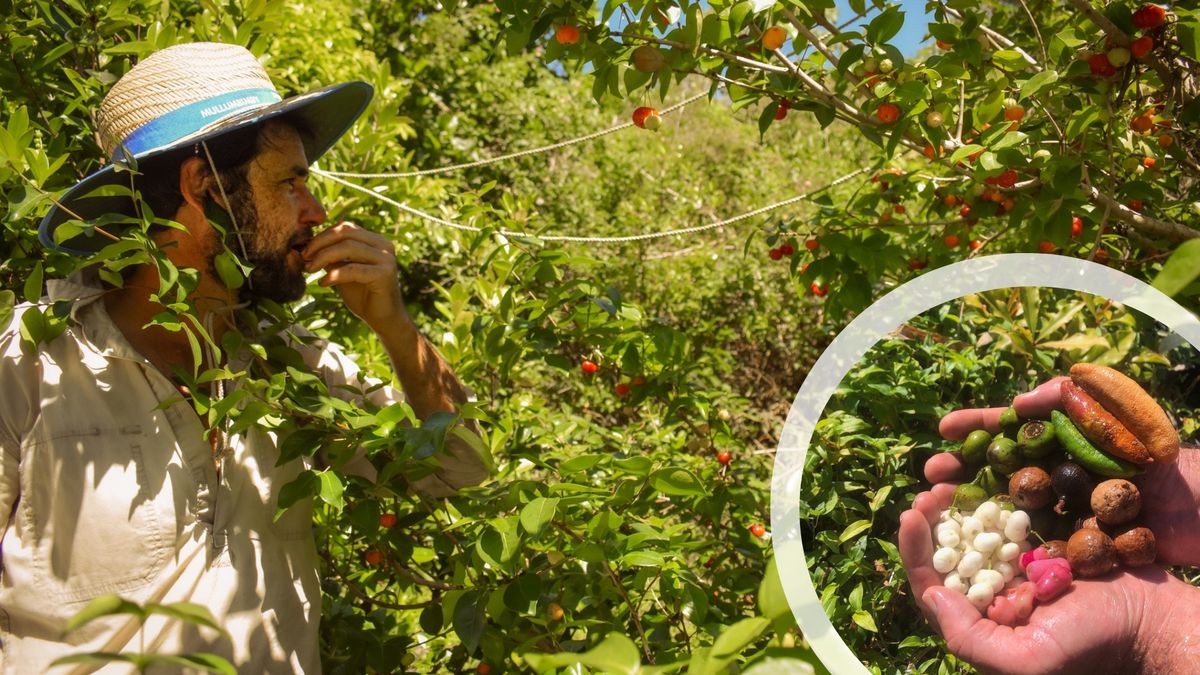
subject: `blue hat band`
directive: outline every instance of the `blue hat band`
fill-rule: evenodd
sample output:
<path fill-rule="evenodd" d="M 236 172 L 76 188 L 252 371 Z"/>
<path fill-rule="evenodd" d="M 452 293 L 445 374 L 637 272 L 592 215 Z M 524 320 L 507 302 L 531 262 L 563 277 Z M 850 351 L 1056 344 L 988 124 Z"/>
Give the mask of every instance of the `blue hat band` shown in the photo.
<path fill-rule="evenodd" d="M 114 151 L 114 161 L 119 159 L 123 151 L 134 157 L 157 148 L 167 146 L 194 134 L 236 112 L 275 103 L 283 100 L 275 90 L 268 88 L 255 88 L 234 91 L 197 101 L 167 113 L 144 124 L 130 133 Z"/>

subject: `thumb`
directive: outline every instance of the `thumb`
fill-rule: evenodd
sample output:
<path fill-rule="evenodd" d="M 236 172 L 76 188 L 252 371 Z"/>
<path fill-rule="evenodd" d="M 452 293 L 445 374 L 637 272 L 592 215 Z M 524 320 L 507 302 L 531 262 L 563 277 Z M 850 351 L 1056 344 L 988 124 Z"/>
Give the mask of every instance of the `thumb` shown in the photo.
<path fill-rule="evenodd" d="M 928 588 L 923 597 L 947 644 L 947 648 L 961 658 L 978 666 L 995 667 L 998 660 L 1002 661 L 1009 640 L 1012 636 L 1011 630 L 981 616 L 980 612 L 961 594 L 941 586 Z"/>

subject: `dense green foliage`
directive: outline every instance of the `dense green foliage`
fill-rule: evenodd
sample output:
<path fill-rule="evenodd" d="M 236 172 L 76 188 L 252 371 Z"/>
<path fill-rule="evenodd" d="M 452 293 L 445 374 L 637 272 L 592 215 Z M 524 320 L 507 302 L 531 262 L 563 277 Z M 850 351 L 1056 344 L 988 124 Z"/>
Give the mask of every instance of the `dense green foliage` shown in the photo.
<path fill-rule="evenodd" d="M 1077 177 L 1118 143 L 1125 155 L 1155 154 L 1159 169 L 1113 175 L 1124 198 L 1143 198 L 1156 216 L 1188 225 L 1196 188 L 1180 169 L 1194 160 L 1189 81 L 1166 101 L 1176 145 L 1161 153 L 1123 126 L 1094 123 L 1109 100 L 1122 121 L 1153 92 L 1131 98 L 1087 80 L 1067 54 L 1091 27 L 1049 4 L 1037 9 L 1043 34 L 1065 36 L 1053 59 L 1062 76 L 1034 92 L 1047 117 L 954 151 L 953 161 L 980 150 L 979 171 L 935 179 L 923 157 L 895 154 L 897 135 L 812 103 L 790 78 L 669 49 L 677 77 L 632 73 L 626 46 L 607 38 L 589 3 L 466 3 L 243 0 L 0 3 L 0 41 L 10 58 L 0 63 L 0 188 L 10 201 L 0 236 L 0 325 L 17 299 L 38 300 L 44 279 L 91 265 L 110 271 L 144 260 L 158 264 L 166 281 L 161 293 L 182 316 L 191 272 L 170 267 L 135 226 L 124 241 L 88 262 L 44 251 L 34 229 L 51 198 L 102 163 L 90 116 L 111 83 L 153 49 L 195 39 L 248 45 L 286 95 L 353 78 L 373 83 L 377 96 L 361 122 L 320 163 L 325 170 L 374 172 L 445 166 L 545 145 L 622 124 L 636 105 L 664 106 L 705 90 L 715 76 L 748 81 L 670 114 L 657 134 L 633 128 L 551 152 L 454 173 L 399 179 L 352 179 L 393 199 L 479 231 L 452 229 L 399 211 L 348 187 L 313 177 L 331 217 L 351 219 L 394 238 L 410 312 L 479 398 L 466 414 L 478 418 L 496 469 L 493 482 L 448 501 L 420 500 L 403 490 L 451 420 L 410 428 L 405 406 L 380 411 L 344 403 L 290 365 L 274 331 L 296 321 L 342 344 L 371 371 L 387 374 L 386 357 L 373 337 L 322 288 L 297 308 L 263 308 L 278 324 L 246 342 L 263 354 L 249 373 L 208 372 L 201 379 L 239 378 L 244 393 L 230 405 L 197 405 L 211 426 L 263 424 L 279 432 L 287 455 L 365 447 L 388 478 L 377 485 L 325 470 L 304 475 L 287 498 L 315 497 L 324 567 L 323 651 L 329 672 L 461 671 L 486 662 L 493 671 L 558 668 L 576 661 L 610 672 L 743 669 L 775 673 L 814 662 L 768 569 L 771 545 L 748 527 L 769 522 L 770 466 L 782 418 L 809 365 L 852 312 L 912 275 L 967 254 L 942 242 L 947 233 L 988 241 L 983 250 L 1032 250 L 1044 238 L 1077 255 L 1099 253 L 1144 279 L 1158 274 L 1172 241 L 1127 214 L 1089 204 Z M 812 532 L 821 546 L 814 571 L 836 623 L 881 670 L 906 662 L 937 670 L 944 657 L 926 632 L 897 648 L 917 618 L 892 546 L 895 518 L 917 488 L 918 461 L 939 447 L 928 423 L 950 408 L 1000 398 L 1084 355 L 1026 344 L 1066 338 L 1090 323 L 1070 323 L 1061 332 L 966 350 L 978 331 L 952 311 L 916 323 L 950 342 L 900 341 L 881 345 L 847 382 L 815 450 L 846 471 L 807 478 Z M 975 3 L 956 3 L 969 18 L 933 29 L 956 44 L 907 83 L 879 82 L 874 95 L 903 102 L 903 127 L 912 139 L 944 140 L 918 123 L 924 98 L 975 125 L 994 120 L 1005 95 L 1034 87 L 1008 54 L 991 56 L 1012 71 L 985 69 L 976 37 Z M 751 31 L 786 11 L 809 12 L 794 2 L 755 14 L 750 2 L 688 4 L 670 30 L 731 54 L 752 47 Z M 1003 163 L 1034 176 L 1012 212 L 971 223 L 941 204 L 948 193 L 975 200 Z M 651 233 L 711 223 L 822 187 L 858 169 L 863 176 L 793 206 L 702 232 L 622 243 L 564 243 L 507 232 L 598 237 Z M 861 35 L 841 39 L 837 95 L 859 103 L 855 86 L 840 78 L 864 58 Z M 1193 250 L 1184 245 L 1173 260 L 1169 290 L 1194 303 Z M 1027 47 L 1036 43 L 1025 15 L 1000 2 L 992 15 L 1001 31 Z M 896 12 L 874 10 L 867 38 L 906 72 L 917 70 L 886 45 Z M 54 338 L 66 308 L 26 313 L 30 342 Z M 1101 338 L 1135 336 L 1115 363 L 1134 364 L 1149 333 L 1116 321 Z M 640 31 L 667 3 L 613 3 L 605 11 L 630 13 Z M 549 35 L 565 19 L 585 27 L 586 40 L 564 50 Z M 1070 213 L 1084 214 L 1087 237 L 1070 238 Z M 967 111 L 957 109 L 959 77 L 966 77 Z M 798 252 L 772 261 L 766 251 L 785 244 Z M 776 122 L 778 100 L 793 101 L 793 113 Z M 1195 59 L 1179 28 L 1179 59 Z M 1059 120 L 1078 120 L 1051 144 Z M 600 365 L 594 376 L 579 371 L 585 358 Z M 822 56 L 810 50 L 804 67 L 820 67 Z M 391 529 L 378 523 L 385 512 L 400 516 Z M 1050 160 L 1033 154 L 1041 144 L 1056 149 Z M 733 453 L 728 468 L 715 461 L 719 450 Z M 997 388 L 997 372 L 1019 374 Z M 909 411 L 877 394 L 908 400 Z M 975 321 L 995 314 L 975 306 Z"/>

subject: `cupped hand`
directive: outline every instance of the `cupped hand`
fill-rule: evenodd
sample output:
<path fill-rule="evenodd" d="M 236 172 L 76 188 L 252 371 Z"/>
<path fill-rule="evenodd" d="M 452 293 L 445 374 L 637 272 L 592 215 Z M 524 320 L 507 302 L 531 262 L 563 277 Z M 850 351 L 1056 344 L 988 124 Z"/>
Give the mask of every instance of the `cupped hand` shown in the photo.
<path fill-rule="evenodd" d="M 932 526 L 951 501 L 954 487 L 943 484 L 918 495 L 912 508 L 901 515 L 899 546 L 914 597 L 926 616 L 945 638 L 948 650 L 988 673 L 1111 673 L 1140 672 L 1154 638 L 1151 628 L 1170 612 L 1179 582 L 1155 566 L 1113 573 L 1097 579 L 1075 580 L 1070 590 L 1052 601 L 1037 604 L 1024 626 L 1002 626 L 986 618 L 962 594 L 942 586 L 942 577 L 932 566 L 933 543 Z"/>

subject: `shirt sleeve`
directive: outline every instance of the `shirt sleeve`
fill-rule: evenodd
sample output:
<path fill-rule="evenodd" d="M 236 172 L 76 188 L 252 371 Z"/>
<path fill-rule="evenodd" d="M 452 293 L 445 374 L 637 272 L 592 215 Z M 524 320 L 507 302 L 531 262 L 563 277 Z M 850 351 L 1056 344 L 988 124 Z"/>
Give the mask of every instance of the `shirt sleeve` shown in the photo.
<path fill-rule="evenodd" d="M 10 323 L 0 334 L 0 538 L 7 529 L 11 514 L 19 496 L 19 473 L 21 440 L 31 426 L 38 410 L 37 401 L 38 379 L 35 358 L 25 354 L 22 350 L 19 330 L 20 316 L 28 307 L 18 306 Z"/>
<path fill-rule="evenodd" d="M 437 456 L 439 467 L 434 473 L 411 483 L 414 490 L 435 498 L 454 495 L 461 488 L 480 484 L 490 476 L 490 462 L 481 441 L 479 428 L 474 420 L 463 420 L 458 426 L 467 432 L 464 437 L 453 428 L 446 435 L 442 453 Z M 339 345 L 325 340 L 314 345 L 304 346 L 301 350 L 307 362 L 320 372 L 331 392 L 348 399 L 355 397 L 356 392 L 365 392 L 365 397 L 376 405 L 383 407 L 406 400 L 402 392 L 376 378 L 363 375 L 358 365 L 348 357 Z M 375 480 L 375 468 L 359 453 L 342 468 L 345 472 L 359 475 Z M 469 400 L 474 401 L 475 397 L 470 395 Z"/>

